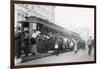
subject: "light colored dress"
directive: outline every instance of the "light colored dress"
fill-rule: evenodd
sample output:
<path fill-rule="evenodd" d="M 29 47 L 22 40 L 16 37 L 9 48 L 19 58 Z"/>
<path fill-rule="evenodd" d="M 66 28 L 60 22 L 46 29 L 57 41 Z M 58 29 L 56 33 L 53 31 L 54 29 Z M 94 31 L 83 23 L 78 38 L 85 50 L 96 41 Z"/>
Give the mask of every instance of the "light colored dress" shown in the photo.
<path fill-rule="evenodd" d="M 74 51 L 78 51 L 78 47 L 77 44 L 78 42 L 77 41 L 73 39 L 74 45 Z"/>

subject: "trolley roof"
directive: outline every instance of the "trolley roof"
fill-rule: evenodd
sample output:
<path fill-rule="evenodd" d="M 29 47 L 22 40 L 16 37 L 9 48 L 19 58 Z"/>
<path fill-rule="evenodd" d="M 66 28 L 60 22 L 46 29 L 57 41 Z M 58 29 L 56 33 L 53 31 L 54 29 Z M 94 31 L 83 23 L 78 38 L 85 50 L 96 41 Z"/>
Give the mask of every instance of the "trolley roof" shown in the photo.
<path fill-rule="evenodd" d="M 49 20 L 44 19 L 34 16 L 29 16 L 31 17 L 26 17 L 25 16 L 26 20 L 18 21 L 20 23 L 38 23 L 43 24 L 43 25 L 55 30 L 59 32 L 60 33 L 61 33 L 66 37 L 73 38 L 77 40 L 78 39 L 80 39 L 80 35 L 79 34 L 72 31 L 67 30 L 64 28 L 57 25 L 53 23 L 48 21 Z"/>

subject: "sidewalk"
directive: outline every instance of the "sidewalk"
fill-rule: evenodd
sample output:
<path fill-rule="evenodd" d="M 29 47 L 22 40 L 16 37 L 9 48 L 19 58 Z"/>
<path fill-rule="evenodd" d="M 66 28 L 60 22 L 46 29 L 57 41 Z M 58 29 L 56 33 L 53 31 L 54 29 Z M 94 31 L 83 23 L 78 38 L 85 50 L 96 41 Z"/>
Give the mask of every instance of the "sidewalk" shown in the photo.
<path fill-rule="evenodd" d="M 49 53 L 40 53 L 36 55 L 26 56 L 28 57 L 24 56 L 26 57 L 22 57 L 22 62 L 20 63 L 25 62 L 31 60 L 32 60 L 45 57 L 52 55 L 55 55 L 55 51 L 53 51 Z M 59 54 L 62 53 L 71 51 L 69 50 L 63 50 L 59 52 Z"/>
<path fill-rule="evenodd" d="M 54 53 L 40 53 L 36 55 L 26 56 L 28 57 L 24 56 L 26 57 L 22 57 L 22 62 L 20 63 L 25 62 L 31 60 L 32 60 L 44 57 L 52 55 Z"/>
<path fill-rule="evenodd" d="M 34 60 L 34 59 L 26 62 L 20 63 L 15 66 L 19 66 L 19 65 L 36 65 L 36 64 L 69 63 L 69 62 L 85 62 L 85 61 L 94 61 L 94 53 L 93 52 L 91 53 L 91 56 L 88 56 L 87 50 L 79 50 L 77 54 L 74 53 L 74 51 L 70 51 L 70 52 L 61 52 L 59 54 L 57 57 L 56 54 L 54 54 L 50 56 L 47 56 L 42 58 L 39 58 Z M 93 50 L 92 51 L 93 51 Z"/>

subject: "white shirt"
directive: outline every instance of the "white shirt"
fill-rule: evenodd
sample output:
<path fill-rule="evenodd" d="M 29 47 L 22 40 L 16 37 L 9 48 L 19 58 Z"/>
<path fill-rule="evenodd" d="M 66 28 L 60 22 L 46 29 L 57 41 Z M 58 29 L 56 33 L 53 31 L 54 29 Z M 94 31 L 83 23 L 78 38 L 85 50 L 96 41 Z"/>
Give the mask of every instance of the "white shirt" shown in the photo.
<path fill-rule="evenodd" d="M 70 45 L 73 46 L 73 42 L 71 42 Z"/>
<path fill-rule="evenodd" d="M 58 48 L 58 44 L 55 44 L 55 48 Z"/>
<path fill-rule="evenodd" d="M 37 37 L 37 33 L 33 33 L 32 36 L 34 38 L 36 38 Z"/>
<path fill-rule="evenodd" d="M 36 31 L 38 32 L 32 34 L 32 37 L 36 38 L 40 33 L 40 31 Z"/>
<path fill-rule="evenodd" d="M 77 44 L 78 42 L 77 41 L 73 39 L 74 43 L 75 43 L 74 47 L 74 51 L 77 51 L 78 49 Z"/>

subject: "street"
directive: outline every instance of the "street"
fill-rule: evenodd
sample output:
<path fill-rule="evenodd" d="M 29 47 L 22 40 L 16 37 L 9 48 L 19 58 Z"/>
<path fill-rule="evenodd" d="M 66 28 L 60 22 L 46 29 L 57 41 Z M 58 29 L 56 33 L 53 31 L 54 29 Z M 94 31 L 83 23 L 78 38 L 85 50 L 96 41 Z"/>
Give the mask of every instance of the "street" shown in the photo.
<path fill-rule="evenodd" d="M 42 64 L 47 64 L 58 63 L 62 63 L 67 62 L 65 63 L 72 62 L 80 62 L 84 61 L 82 62 L 87 61 L 94 61 L 94 49 L 92 49 L 91 57 L 90 55 L 89 57 L 87 52 L 88 52 L 87 48 L 86 50 L 79 50 L 77 54 L 76 55 L 73 51 L 69 52 L 62 53 L 57 56 L 56 55 L 52 55 L 47 57 L 40 58 L 38 59 L 32 60 L 25 62 L 17 64 L 15 65 L 29 65 Z"/>

